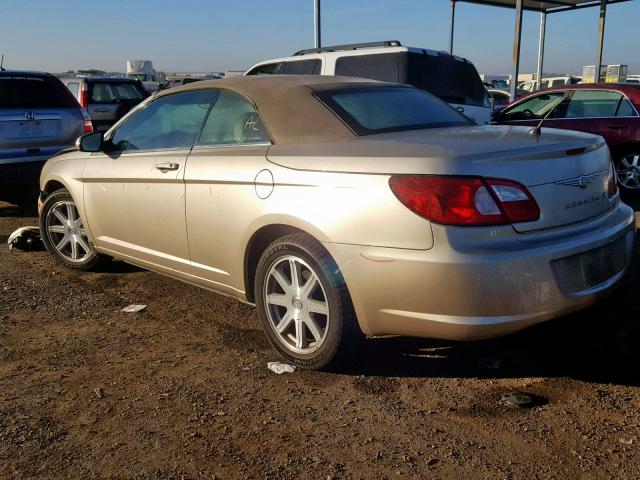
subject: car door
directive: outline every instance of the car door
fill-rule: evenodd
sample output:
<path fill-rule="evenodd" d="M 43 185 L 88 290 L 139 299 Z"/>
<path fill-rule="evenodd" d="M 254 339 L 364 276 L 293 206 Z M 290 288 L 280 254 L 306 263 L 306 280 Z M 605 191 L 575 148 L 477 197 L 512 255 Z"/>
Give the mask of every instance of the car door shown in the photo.
<path fill-rule="evenodd" d="M 249 226 L 259 215 L 262 200 L 259 194 L 268 196 L 273 180 L 265 156 L 271 143 L 256 109 L 249 99 L 229 90 L 222 90 L 215 102 L 204 125 L 199 141 L 189 156 L 185 172 L 187 232 L 191 259 L 193 282 L 233 295 L 244 292 L 244 284 L 242 262 L 239 258 L 242 247 L 239 242 Z"/>
<path fill-rule="evenodd" d="M 114 131 L 110 131 L 105 141 L 108 152 L 91 154 L 84 171 L 84 198 L 88 225 L 97 246 L 104 251 L 126 259 L 132 259 L 152 269 L 189 271 L 189 254 L 186 234 L 183 174 L 187 157 L 200 131 L 204 119 L 216 94 L 217 90 L 203 89 L 158 96 L 155 100 L 145 103 Z"/>
<path fill-rule="evenodd" d="M 576 89 L 568 99 L 554 119 L 546 121 L 544 126 L 580 131 L 603 136 L 612 150 L 616 150 L 618 146 L 624 144 L 631 133 L 631 123 L 627 121 L 626 117 L 631 116 L 635 111 L 629 102 L 620 91 L 599 89 Z"/>

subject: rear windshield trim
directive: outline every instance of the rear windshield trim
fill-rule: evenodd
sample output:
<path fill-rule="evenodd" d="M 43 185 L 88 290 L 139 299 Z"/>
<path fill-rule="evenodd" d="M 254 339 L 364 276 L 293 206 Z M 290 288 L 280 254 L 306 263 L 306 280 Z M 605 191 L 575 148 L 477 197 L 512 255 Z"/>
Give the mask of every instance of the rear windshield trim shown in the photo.
<path fill-rule="evenodd" d="M 422 90 L 409 85 L 397 84 L 386 86 L 373 86 L 369 87 L 357 86 L 326 90 L 318 90 L 313 92 L 313 96 L 323 104 L 357 136 L 363 136 L 394 132 L 452 127 L 468 126 L 474 124 L 469 118 L 457 112 L 460 118 L 460 122 L 446 122 L 406 125 L 395 127 L 376 129 L 370 129 L 361 125 L 356 119 L 343 108 L 332 98 L 333 96 L 356 91 L 361 92 L 387 90 L 387 91 L 402 90 L 416 90 L 426 95 L 433 96 Z"/>

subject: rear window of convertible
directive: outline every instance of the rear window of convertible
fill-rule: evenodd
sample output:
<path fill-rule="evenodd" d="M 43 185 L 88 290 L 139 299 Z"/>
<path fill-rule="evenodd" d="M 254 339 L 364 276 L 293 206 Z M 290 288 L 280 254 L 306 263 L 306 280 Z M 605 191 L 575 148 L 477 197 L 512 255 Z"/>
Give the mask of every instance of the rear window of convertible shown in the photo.
<path fill-rule="evenodd" d="M 365 87 L 337 90 L 317 91 L 315 95 L 359 136 L 386 132 L 469 125 L 470 121 L 445 103 L 432 95 L 417 89 L 409 87 Z"/>

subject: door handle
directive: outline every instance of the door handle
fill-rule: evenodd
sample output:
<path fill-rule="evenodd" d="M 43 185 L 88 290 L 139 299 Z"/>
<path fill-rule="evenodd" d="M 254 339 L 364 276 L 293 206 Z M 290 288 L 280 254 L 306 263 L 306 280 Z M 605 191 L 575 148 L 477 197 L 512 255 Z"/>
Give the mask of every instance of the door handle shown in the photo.
<path fill-rule="evenodd" d="M 163 172 L 169 171 L 173 171 L 178 170 L 180 165 L 177 163 L 167 162 L 164 162 L 160 163 L 156 163 L 155 168 Z"/>
<path fill-rule="evenodd" d="M 95 110 L 96 113 L 108 113 L 111 111 L 108 109 L 104 108 L 100 108 Z"/>
<path fill-rule="evenodd" d="M 608 125 L 608 128 L 611 129 L 622 129 L 626 127 L 626 125 L 619 125 L 613 124 L 615 125 Z"/>

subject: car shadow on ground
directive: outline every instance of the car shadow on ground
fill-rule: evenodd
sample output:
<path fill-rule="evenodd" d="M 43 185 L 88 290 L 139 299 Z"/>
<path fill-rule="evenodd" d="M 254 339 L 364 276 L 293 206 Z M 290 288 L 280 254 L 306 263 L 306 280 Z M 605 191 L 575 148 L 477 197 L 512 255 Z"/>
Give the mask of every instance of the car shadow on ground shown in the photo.
<path fill-rule="evenodd" d="M 348 370 L 342 373 L 353 375 L 407 377 L 480 378 L 567 377 L 592 382 L 640 386 L 640 375 L 637 367 L 640 363 L 640 328 L 637 324 L 638 308 L 630 310 L 626 316 L 611 314 L 606 301 L 600 306 L 579 314 L 547 322 L 512 335 L 493 340 L 465 343 L 401 337 L 368 339 L 362 351 Z M 620 300 L 613 296 L 610 301 L 615 302 Z"/>

